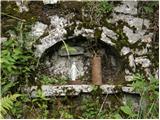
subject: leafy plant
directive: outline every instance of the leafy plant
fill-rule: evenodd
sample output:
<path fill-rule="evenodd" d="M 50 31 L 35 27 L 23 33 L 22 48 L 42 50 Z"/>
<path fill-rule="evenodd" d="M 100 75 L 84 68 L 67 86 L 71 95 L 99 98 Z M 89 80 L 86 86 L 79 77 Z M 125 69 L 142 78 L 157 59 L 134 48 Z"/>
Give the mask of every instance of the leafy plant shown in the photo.
<path fill-rule="evenodd" d="M 20 117 L 20 111 L 18 114 L 17 110 L 20 109 L 22 110 L 23 106 L 22 104 L 23 102 L 22 100 L 20 104 L 20 102 L 15 100 L 19 95 L 19 93 L 23 92 L 20 90 L 23 90 L 24 86 L 27 86 L 30 81 L 29 78 L 30 80 L 31 75 L 36 68 L 36 60 L 32 50 L 30 45 L 30 47 L 26 46 L 27 44 L 25 43 L 29 40 L 26 39 L 28 28 L 24 27 L 27 26 L 21 21 L 22 22 L 18 22 L 16 27 L 14 28 L 16 29 L 9 30 L 7 33 L 11 36 L 7 40 L 1 43 L 1 55 L 0 53 L 1 59 L 0 61 L 1 65 L 1 77 L 2 97 L 1 99 L 2 117 L 5 117 L 6 113 L 6 111 L 10 111 L 9 114 L 11 117 L 16 116 L 16 118 Z M 14 94 L 12 95 L 10 97 L 10 94 Z M 15 103 L 15 104 L 12 103 L 15 101 Z"/>
<path fill-rule="evenodd" d="M 112 11 L 113 9 L 113 5 L 107 1 L 101 1 L 100 4 L 100 8 L 99 9 L 101 13 L 108 13 Z"/>
<path fill-rule="evenodd" d="M 154 12 L 155 7 L 159 6 L 158 5 L 158 1 L 150 1 L 150 3 L 149 1 L 147 5 L 146 3 L 143 7 L 143 8 L 145 12 L 146 13 L 150 14 Z"/>
<path fill-rule="evenodd" d="M 50 98 L 46 98 L 45 95 L 42 90 L 39 89 L 36 94 L 37 95 L 36 98 L 32 99 L 32 102 L 31 100 L 33 107 L 34 108 L 38 108 L 41 110 L 39 111 L 35 111 L 39 113 L 37 114 L 41 114 L 38 116 L 41 118 L 48 118 L 48 113 L 50 112 L 46 109 L 48 108 L 47 102 L 49 99 Z"/>
<path fill-rule="evenodd" d="M 159 107 L 157 106 L 158 102 L 158 90 L 159 82 L 155 77 L 151 76 L 146 80 L 143 75 L 137 74 L 136 74 L 133 79 L 134 81 L 132 85 L 133 89 L 139 92 L 141 97 L 139 104 L 140 107 L 139 108 L 138 112 L 136 116 L 138 117 L 136 118 L 157 118 L 158 116 L 158 111 Z"/>
<path fill-rule="evenodd" d="M 60 115 L 60 120 L 61 118 L 66 119 L 73 119 L 73 115 L 71 114 L 66 110 L 61 110 L 59 111 Z"/>
<path fill-rule="evenodd" d="M 126 105 L 120 107 L 120 110 L 128 116 L 128 118 L 134 118 L 135 117 L 135 113 L 132 109 L 132 107 L 126 104 Z"/>
<path fill-rule="evenodd" d="M 86 99 L 83 101 L 81 102 L 83 103 L 81 107 L 82 107 L 82 114 L 81 118 L 89 119 L 93 119 L 97 118 L 104 119 L 106 116 L 106 111 L 104 110 L 100 111 L 101 104 L 100 103 L 98 98 L 95 98 L 95 100 L 93 103 L 92 99 Z"/>
<path fill-rule="evenodd" d="M 0 118 L 4 118 L 5 116 L 5 114 L 6 116 L 9 110 L 10 112 L 13 106 L 13 102 L 17 99 L 16 98 L 20 96 L 20 94 L 12 94 L 14 95 L 7 96 L 0 99 L 1 103 L 0 104 Z"/>

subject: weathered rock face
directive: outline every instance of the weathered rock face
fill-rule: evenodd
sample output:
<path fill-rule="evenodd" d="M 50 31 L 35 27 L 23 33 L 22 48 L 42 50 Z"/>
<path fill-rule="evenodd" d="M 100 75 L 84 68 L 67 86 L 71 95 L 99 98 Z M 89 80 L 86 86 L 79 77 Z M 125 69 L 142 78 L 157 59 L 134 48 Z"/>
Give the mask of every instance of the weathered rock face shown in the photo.
<path fill-rule="evenodd" d="M 138 71 L 139 67 L 144 68 L 146 69 L 141 69 L 141 71 L 147 75 L 151 74 L 151 71 L 155 71 L 158 69 L 150 66 L 155 66 L 153 61 L 151 57 L 148 56 L 153 52 L 152 49 L 152 41 L 153 33 L 148 33 L 148 29 L 150 25 L 150 21 L 146 19 L 139 18 L 137 14 L 137 1 L 125 1 L 121 4 L 114 8 L 110 18 L 104 18 L 100 20 L 102 21 L 100 25 L 95 23 L 95 24 L 96 25 L 92 24 L 93 25 L 88 27 L 85 20 L 79 18 L 79 16 L 83 18 L 87 16 L 88 15 L 82 16 L 80 13 L 80 15 L 73 12 L 72 15 L 69 13 L 65 15 L 63 15 L 63 17 L 59 14 L 50 16 L 50 22 L 51 24 L 47 27 L 48 35 L 40 39 L 40 44 L 36 44 L 36 50 L 35 52 L 36 56 L 41 57 L 42 55 L 46 50 L 60 41 L 65 40 L 70 37 L 82 36 L 87 38 L 88 39 L 93 39 L 95 38 L 99 40 L 103 41 L 107 44 L 114 47 L 120 53 L 118 53 L 122 58 L 125 63 L 125 79 L 126 81 L 130 81 L 132 79 L 132 75 Z M 38 31 L 37 32 L 35 26 L 36 28 L 37 23 L 36 23 L 32 30 L 33 34 L 37 37 L 36 35 L 37 35 L 41 36 L 42 34 L 38 32 L 41 32 L 43 33 L 44 29 L 45 31 L 46 25 L 42 25 L 40 26 L 44 26 L 41 31 L 39 27 L 37 26 Z"/>

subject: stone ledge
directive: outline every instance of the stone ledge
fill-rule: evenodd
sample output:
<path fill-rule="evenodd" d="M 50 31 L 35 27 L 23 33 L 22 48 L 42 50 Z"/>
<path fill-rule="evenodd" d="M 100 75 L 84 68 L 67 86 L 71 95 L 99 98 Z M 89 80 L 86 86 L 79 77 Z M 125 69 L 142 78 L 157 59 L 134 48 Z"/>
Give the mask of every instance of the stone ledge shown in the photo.
<path fill-rule="evenodd" d="M 65 95 L 71 96 L 75 96 L 80 94 L 81 93 L 89 93 L 93 92 L 97 90 L 95 89 L 99 87 L 95 85 L 42 85 L 42 87 L 41 88 L 43 92 L 46 97 L 55 96 L 67 96 Z M 100 85 L 99 88 L 102 92 L 102 94 L 112 94 L 122 92 L 133 94 L 140 94 L 138 93 L 134 91 L 133 92 L 133 87 L 121 86 L 112 85 L 104 84 L 105 85 Z M 27 90 L 27 91 L 31 93 L 31 97 L 36 97 L 36 92 L 38 87 L 36 86 L 32 86 L 32 87 Z"/>

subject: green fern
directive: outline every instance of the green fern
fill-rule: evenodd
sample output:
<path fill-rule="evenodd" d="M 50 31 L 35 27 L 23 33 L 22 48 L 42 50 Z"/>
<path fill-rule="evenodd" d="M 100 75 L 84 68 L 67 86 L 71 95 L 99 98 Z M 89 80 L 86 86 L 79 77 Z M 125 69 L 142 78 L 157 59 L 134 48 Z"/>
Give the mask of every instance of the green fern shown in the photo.
<path fill-rule="evenodd" d="M 0 117 L 1 119 L 4 118 L 4 117 L 7 113 L 9 111 L 12 109 L 13 103 L 16 99 L 16 98 L 20 96 L 20 94 L 16 94 L 8 96 L 1 98 L 0 99 Z"/>

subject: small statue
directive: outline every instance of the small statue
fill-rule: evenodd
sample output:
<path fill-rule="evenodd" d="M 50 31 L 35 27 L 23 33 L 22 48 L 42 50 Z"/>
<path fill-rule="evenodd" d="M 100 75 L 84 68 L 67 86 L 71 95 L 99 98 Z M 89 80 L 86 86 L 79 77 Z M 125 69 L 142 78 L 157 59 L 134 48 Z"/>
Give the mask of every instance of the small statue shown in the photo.
<path fill-rule="evenodd" d="M 75 61 L 74 60 L 71 66 L 70 73 L 70 77 L 72 81 L 75 81 L 78 75 L 78 71 L 79 72 L 76 65 Z"/>

